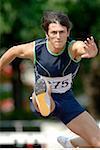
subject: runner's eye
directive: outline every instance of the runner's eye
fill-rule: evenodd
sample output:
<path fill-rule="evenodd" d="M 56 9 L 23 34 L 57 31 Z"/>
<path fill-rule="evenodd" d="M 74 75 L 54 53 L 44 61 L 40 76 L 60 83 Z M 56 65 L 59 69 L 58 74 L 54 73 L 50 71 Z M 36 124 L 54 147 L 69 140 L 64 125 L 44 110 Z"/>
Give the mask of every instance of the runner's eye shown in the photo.
<path fill-rule="evenodd" d="M 64 31 L 60 31 L 60 33 L 64 33 Z"/>
<path fill-rule="evenodd" d="M 52 34 L 55 34 L 53 35 L 57 34 L 57 31 L 52 31 Z"/>

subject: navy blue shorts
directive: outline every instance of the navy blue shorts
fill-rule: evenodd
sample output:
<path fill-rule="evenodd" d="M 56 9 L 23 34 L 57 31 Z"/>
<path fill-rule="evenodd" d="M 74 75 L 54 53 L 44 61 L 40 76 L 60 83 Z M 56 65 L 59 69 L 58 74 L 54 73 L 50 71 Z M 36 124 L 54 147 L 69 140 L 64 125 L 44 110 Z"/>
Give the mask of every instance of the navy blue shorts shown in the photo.
<path fill-rule="evenodd" d="M 53 99 L 55 102 L 55 107 L 54 111 L 49 115 L 52 116 L 57 117 L 59 119 L 65 124 L 67 124 L 73 119 L 86 110 L 77 102 L 77 101 L 74 96 L 72 91 L 71 90 L 67 91 L 68 92 L 62 94 L 54 93 L 51 94 Z M 36 111 L 31 101 L 30 100 L 31 104 L 31 110 L 35 112 L 36 112 Z M 40 114 L 39 112 L 38 114 Z"/>

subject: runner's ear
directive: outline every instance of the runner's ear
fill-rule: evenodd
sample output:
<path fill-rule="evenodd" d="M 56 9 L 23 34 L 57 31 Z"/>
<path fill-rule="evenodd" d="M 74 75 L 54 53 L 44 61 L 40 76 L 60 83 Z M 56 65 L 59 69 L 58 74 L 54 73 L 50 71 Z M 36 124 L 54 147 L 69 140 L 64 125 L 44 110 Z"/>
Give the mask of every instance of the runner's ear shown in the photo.
<path fill-rule="evenodd" d="M 49 38 L 47 34 L 46 35 L 46 39 L 50 40 L 49 39 Z"/>

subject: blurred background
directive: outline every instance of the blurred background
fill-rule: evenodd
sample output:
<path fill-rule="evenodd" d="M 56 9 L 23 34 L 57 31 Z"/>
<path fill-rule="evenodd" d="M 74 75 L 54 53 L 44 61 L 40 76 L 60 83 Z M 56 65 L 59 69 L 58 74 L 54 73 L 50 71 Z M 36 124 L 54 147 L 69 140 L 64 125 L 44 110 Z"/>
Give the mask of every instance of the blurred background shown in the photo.
<path fill-rule="evenodd" d="M 41 147 L 51 147 L 55 145 L 58 149 L 60 146 L 56 141 L 57 134 L 58 135 L 71 133 L 71 137 L 73 135 L 70 131 L 65 129 L 64 125 L 60 122 L 59 122 L 54 118 L 49 118 L 43 119 L 36 116 L 31 112 L 29 104 L 29 98 L 32 92 L 34 75 L 33 70 L 33 64 L 28 60 L 24 60 L 16 58 L 13 62 L 4 68 L 0 75 L 0 137 L 0 143 L 1 147 L 32 147 L 36 144 Z M 87 37 L 94 36 L 98 49 L 100 49 L 100 0 L 90 1 L 92 0 L 27 0 L 22 1 L 18 0 L 1 0 L 0 3 L 0 57 L 9 48 L 15 45 L 30 42 L 38 38 L 46 37 L 41 27 L 41 18 L 45 10 L 59 10 L 64 12 L 68 14 L 70 19 L 73 24 L 73 28 L 71 32 L 72 37 L 78 40 L 85 40 Z M 98 123 L 100 119 L 100 54 L 96 58 L 87 60 L 86 58 L 82 60 L 80 69 L 75 81 L 73 84 L 73 89 L 76 96 L 78 100 L 93 116 Z M 2 141 L 1 139 L 2 135 Z"/>

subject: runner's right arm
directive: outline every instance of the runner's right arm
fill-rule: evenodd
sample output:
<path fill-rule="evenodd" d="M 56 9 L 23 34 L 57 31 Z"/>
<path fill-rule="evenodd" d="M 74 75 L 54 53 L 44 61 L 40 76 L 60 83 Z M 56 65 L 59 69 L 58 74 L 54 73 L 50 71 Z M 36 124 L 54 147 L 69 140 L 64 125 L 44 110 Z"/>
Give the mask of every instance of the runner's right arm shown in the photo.
<path fill-rule="evenodd" d="M 23 44 L 16 46 L 14 46 L 9 49 L 4 53 L 0 59 L 0 70 L 4 69 L 2 68 L 4 67 L 8 64 L 12 62 L 16 57 L 21 58 L 31 59 L 33 61 L 34 58 L 33 53 L 34 42 L 30 42 L 30 43 Z"/>

